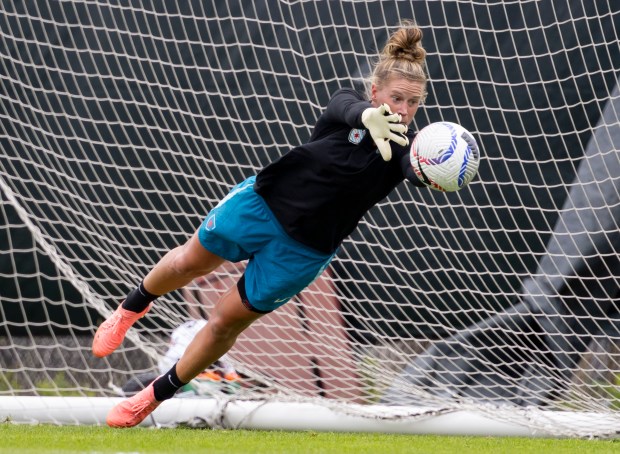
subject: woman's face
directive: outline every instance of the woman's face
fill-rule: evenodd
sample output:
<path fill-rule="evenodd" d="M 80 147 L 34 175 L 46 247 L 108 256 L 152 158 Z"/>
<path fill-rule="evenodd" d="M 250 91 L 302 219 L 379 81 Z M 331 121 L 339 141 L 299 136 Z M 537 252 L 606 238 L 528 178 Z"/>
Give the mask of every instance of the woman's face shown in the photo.
<path fill-rule="evenodd" d="M 404 78 L 393 78 L 379 88 L 376 84 L 372 84 L 371 91 L 371 102 L 373 107 L 378 107 L 385 102 L 388 105 L 393 113 L 397 113 L 401 115 L 403 124 L 408 125 L 413 119 L 418 109 L 421 100 L 424 94 L 424 83 L 412 81 Z"/>

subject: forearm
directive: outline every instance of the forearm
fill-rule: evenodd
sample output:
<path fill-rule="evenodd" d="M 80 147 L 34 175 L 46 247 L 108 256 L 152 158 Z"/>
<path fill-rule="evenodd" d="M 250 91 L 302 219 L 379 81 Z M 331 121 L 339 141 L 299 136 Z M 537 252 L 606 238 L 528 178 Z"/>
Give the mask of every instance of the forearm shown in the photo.
<path fill-rule="evenodd" d="M 364 110 L 371 106 L 369 101 L 362 99 L 358 93 L 350 89 L 341 89 L 331 99 L 327 106 L 324 114 L 331 122 L 342 123 L 346 124 L 352 128 L 364 129 L 361 117 Z"/>
<path fill-rule="evenodd" d="M 415 186 L 420 187 L 424 187 L 426 186 L 423 181 L 418 178 L 411 164 L 411 159 L 409 154 L 404 154 L 401 159 L 401 166 L 403 173 L 404 177 L 411 183 Z"/>

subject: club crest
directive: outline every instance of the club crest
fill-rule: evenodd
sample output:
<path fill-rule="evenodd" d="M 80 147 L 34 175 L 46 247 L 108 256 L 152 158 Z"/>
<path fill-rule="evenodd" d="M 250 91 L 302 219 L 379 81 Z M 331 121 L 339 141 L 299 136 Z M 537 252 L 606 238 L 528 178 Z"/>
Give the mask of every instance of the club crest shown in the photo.
<path fill-rule="evenodd" d="M 204 227 L 206 231 L 212 231 L 216 226 L 215 219 L 215 215 L 213 212 L 208 218 Z"/>
<path fill-rule="evenodd" d="M 352 129 L 349 134 L 348 138 L 349 142 L 354 143 L 352 144 L 358 145 L 363 139 L 367 131 L 366 129 Z"/>

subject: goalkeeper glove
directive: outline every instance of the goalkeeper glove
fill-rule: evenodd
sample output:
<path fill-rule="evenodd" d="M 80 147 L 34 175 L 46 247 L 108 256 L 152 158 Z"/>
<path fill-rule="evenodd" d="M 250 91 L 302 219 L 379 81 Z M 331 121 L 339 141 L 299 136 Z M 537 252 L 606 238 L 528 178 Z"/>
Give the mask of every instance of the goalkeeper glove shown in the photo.
<path fill-rule="evenodd" d="M 389 161 L 392 155 L 389 139 L 403 146 L 407 146 L 409 142 L 408 138 L 404 135 L 409 127 L 400 123 L 402 117 L 398 114 L 393 114 L 390 110 L 388 105 L 384 103 L 379 108 L 367 108 L 362 113 L 362 122 L 370 133 L 384 160 Z"/>

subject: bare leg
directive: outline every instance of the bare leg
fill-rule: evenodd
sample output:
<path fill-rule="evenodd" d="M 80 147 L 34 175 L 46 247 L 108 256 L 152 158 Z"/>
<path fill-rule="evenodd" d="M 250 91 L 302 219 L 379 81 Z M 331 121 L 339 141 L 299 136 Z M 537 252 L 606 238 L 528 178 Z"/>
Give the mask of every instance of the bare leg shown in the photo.
<path fill-rule="evenodd" d="M 166 374 L 157 379 L 140 392 L 118 404 L 110 410 L 106 419 L 107 424 L 112 427 L 133 427 L 141 422 L 160 405 L 162 401 L 172 397 L 181 384 L 189 382 L 206 368 L 230 349 L 236 341 L 237 336 L 262 314 L 251 311 L 242 304 L 237 287 L 233 286 L 228 292 L 224 294 L 215 307 L 208 323 L 195 337 L 175 366 L 176 372 L 176 380 L 173 374 Z M 175 384 L 178 379 L 181 383 Z"/>
<path fill-rule="evenodd" d="M 183 287 L 190 283 L 195 278 L 206 275 L 214 270 L 224 262 L 224 259 L 210 252 L 201 245 L 195 233 L 186 243 L 169 251 L 146 276 L 143 284 L 145 289 L 154 295 L 163 295 Z"/>
<path fill-rule="evenodd" d="M 178 378 L 185 383 L 189 382 L 230 349 L 234 344 L 238 335 L 259 318 L 263 315 L 249 310 L 242 303 L 236 284 L 224 294 L 214 308 L 207 324 L 194 338 L 176 365 L 176 370 Z"/>
<path fill-rule="evenodd" d="M 132 291 L 124 301 L 110 317 L 100 325 L 93 339 L 92 351 L 95 356 L 100 357 L 107 356 L 117 349 L 124 340 L 127 330 L 150 309 L 149 303 L 157 296 L 162 295 L 185 286 L 195 278 L 209 273 L 223 263 L 224 259 L 208 251 L 200 243 L 195 233 L 185 244 L 174 249 L 166 254 L 144 279 L 142 285 L 149 294 L 147 298 L 139 287 Z"/>
<path fill-rule="evenodd" d="M 188 382 L 217 360 L 233 346 L 238 335 L 263 314 L 251 311 L 242 304 L 237 286 L 233 286 L 220 299 L 214 308 L 207 324 L 196 336 L 190 344 L 176 366 L 177 376 L 184 382 Z M 195 278 L 208 274 L 223 263 L 224 259 L 208 251 L 200 243 L 195 233 L 187 243 L 172 250 L 166 254 L 144 279 L 144 286 L 146 290 L 155 295 L 161 295 L 185 286 Z"/>

